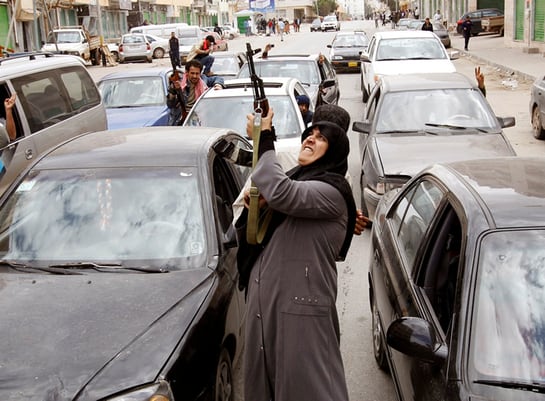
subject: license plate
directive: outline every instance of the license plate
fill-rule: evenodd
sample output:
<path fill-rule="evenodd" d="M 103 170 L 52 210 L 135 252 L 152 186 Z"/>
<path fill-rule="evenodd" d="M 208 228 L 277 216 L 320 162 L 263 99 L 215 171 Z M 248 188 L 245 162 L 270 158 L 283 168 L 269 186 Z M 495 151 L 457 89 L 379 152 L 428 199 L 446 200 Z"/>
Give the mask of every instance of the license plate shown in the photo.
<path fill-rule="evenodd" d="M 359 64 L 355 61 L 351 61 L 349 62 L 348 63 L 348 67 L 357 67 L 358 65 Z"/>

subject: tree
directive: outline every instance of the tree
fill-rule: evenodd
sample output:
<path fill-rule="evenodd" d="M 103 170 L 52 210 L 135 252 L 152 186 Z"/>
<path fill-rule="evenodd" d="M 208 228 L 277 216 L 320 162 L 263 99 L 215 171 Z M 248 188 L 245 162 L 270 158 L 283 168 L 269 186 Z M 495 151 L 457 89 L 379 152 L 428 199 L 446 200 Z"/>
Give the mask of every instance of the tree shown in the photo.
<path fill-rule="evenodd" d="M 337 6 L 336 0 L 317 0 L 319 15 L 324 16 L 334 13 L 337 9 L 338 5 Z"/>

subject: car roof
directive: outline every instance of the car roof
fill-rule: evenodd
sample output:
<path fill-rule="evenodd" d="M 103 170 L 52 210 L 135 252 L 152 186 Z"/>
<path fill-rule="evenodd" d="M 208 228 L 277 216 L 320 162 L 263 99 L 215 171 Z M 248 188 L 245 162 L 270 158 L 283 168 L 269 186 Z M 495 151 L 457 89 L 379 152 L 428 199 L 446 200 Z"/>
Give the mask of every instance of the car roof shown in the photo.
<path fill-rule="evenodd" d="M 401 30 L 399 31 L 387 31 L 375 32 L 373 36 L 374 36 L 378 39 L 387 39 L 408 38 L 429 38 L 427 37 L 436 38 L 433 32 L 428 31 L 416 30 Z"/>
<path fill-rule="evenodd" d="M 224 89 L 220 90 L 208 90 L 203 96 L 210 98 L 211 97 L 217 98 L 239 96 L 253 96 L 252 86 L 252 82 L 250 78 L 237 78 L 224 81 Z M 263 77 L 262 79 L 267 96 L 287 95 L 291 92 L 290 88 L 294 86 L 299 81 L 295 78 L 267 77 Z"/>
<path fill-rule="evenodd" d="M 254 59 L 254 63 L 259 62 L 270 62 L 288 60 L 300 60 L 317 61 L 319 58 L 319 54 L 269 54 L 267 58 L 265 59 L 260 58 Z"/>
<path fill-rule="evenodd" d="M 144 127 L 95 132 L 81 135 L 60 145 L 50 152 L 34 166 L 39 169 L 103 168 L 108 167 L 158 167 L 181 166 L 197 166 L 204 151 L 208 153 L 208 148 L 212 142 L 228 134 L 234 134 L 232 130 L 206 127 Z"/>
<path fill-rule="evenodd" d="M 140 77 L 152 77 L 156 76 L 163 77 L 173 70 L 171 67 L 166 68 L 148 68 L 137 70 L 127 70 L 115 72 L 106 75 L 101 78 L 98 82 L 99 82 L 111 79 L 127 78 Z"/>
<path fill-rule="evenodd" d="M 544 226 L 543 213 L 545 209 L 545 183 L 543 179 L 543 172 L 545 168 L 545 158 L 537 158 L 513 156 L 509 157 L 461 161 L 445 164 L 445 167 L 462 179 L 464 183 L 478 198 L 480 204 L 485 206 L 490 212 L 492 221 L 498 228 L 513 227 Z"/>
<path fill-rule="evenodd" d="M 5 78 L 9 78 L 28 75 L 29 73 L 40 72 L 47 70 L 55 69 L 67 66 L 85 66 L 83 61 L 79 56 L 66 55 L 62 55 L 44 52 L 39 52 L 37 53 L 32 53 L 16 55 L 9 55 L 3 58 L 0 58 L 0 77 Z"/>
<path fill-rule="evenodd" d="M 469 89 L 476 88 L 476 84 L 465 75 L 456 71 L 451 73 L 429 73 L 407 74 L 385 75 L 381 77 L 380 82 L 381 88 L 383 93 L 388 92 L 394 92 L 416 90 L 447 89 Z"/>

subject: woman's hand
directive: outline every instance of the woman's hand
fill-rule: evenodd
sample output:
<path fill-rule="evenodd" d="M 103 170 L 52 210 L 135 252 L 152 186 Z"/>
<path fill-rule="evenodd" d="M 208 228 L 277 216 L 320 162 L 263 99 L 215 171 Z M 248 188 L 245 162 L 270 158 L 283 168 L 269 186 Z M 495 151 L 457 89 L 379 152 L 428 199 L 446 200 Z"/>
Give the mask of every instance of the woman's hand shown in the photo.
<path fill-rule="evenodd" d="M 360 209 L 358 209 L 356 213 L 356 222 L 354 230 L 354 234 L 357 235 L 361 235 L 365 228 L 370 227 L 372 223 L 371 222 L 368 218 L 368 217 L 364 215 Z"/>
<path fill-rule="evenodd" d="M 244 206 L 247 208 L 249 208 L 250 200 L 250 189 L 246 189 L 244 192 L 244 199 L 243 197 L 244 202 Z M 267 207 L 267 202 L 260 193 L 259 198 L 258 206 L 260 210 L 264 208 Z"/>
<path fill-rule="evenodd" d="M 274 114 L 273 109 L 269 107 L 269 111 L 266 117 L 262 117 L 261 124 L 261 131 L 268 130 L 272 129 L 272 121 Z M 253 132 L 255 116 L 254 114 L 248 114 L 247 117 L 247 123 L 246 132 L 249 137 L 253 139 L 252 134 L 253 136 Z"/>

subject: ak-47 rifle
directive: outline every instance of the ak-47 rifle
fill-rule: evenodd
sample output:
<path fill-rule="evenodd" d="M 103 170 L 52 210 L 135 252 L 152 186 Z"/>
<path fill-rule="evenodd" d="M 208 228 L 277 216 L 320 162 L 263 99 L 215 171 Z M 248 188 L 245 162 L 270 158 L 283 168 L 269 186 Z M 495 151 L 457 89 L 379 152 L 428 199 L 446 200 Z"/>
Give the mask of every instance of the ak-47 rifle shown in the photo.
<path fill-rule="evenodd" d="M 252 84 L 254 100 L 254 123 L 252 133 L 253 147 L 252 168 L 256 167 L 258 160 L 260 135 L 261 133 L 261 122 L 262 118 L 267 116 L 269 109 L 268 101 L 265 95 L 263 81 L 256 73 L 253 60 L 253 56 L 261 51 L 261 49 L 252 49 L 250 43 L 246 44 L 247 49 L 246 54 L 248 62 L 250 77 Z M 259 206 L 259 190 L 252 181 L 250 186 L 248 218 L 246 235 L 248 243 L 252 245 L 259 244 L 263 241 L 269 223 L 273 213 L 269 210 L 260 213 Z"/>
<path fill-rule="evenodd" d="M 178 69 L 174 68 L 171 76 L 169 79 L 172 84 L 174 87 L 175 94 L 181 108 L 181 117 L 177 123 L 177 125 L 182 125 L 186 118 L 188 114 L 188 111 L 186 110 L 186 106 L 181 89 L 179 89 L 174 86 L 174 82 L 179 82 L 180 78 Z"/>

